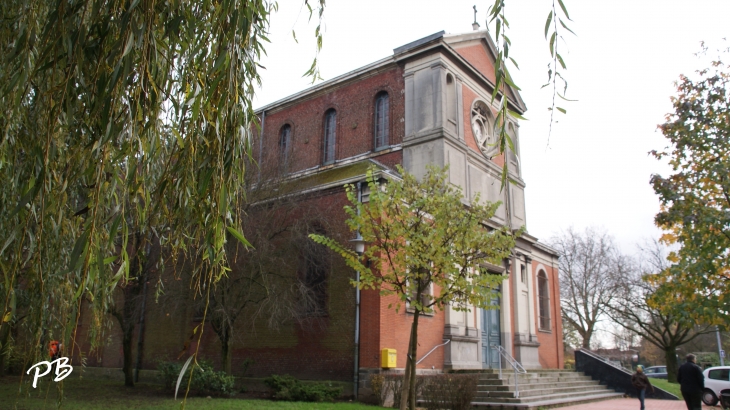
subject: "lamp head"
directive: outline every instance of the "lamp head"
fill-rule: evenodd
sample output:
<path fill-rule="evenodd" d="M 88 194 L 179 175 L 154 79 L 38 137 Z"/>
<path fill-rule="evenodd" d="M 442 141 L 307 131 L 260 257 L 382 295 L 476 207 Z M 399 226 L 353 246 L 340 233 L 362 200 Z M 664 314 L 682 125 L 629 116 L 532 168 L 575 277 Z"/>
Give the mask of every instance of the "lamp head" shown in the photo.
<path fill-rule="evenodd" d="M 354 245 L 356 253 L 360 255 L 364 254 L 365 242 L 361 236 L 358 231 L 358 234 L 356 238 L 349 241 L 350 242 Z"/>

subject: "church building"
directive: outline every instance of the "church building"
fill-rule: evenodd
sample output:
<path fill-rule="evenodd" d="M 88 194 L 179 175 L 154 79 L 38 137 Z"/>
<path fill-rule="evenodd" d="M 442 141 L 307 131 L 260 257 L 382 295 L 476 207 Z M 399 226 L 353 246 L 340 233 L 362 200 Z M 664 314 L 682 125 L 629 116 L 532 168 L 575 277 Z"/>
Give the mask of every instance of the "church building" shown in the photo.
<path fill-rule="evenodd" d="M 529 135 L 523 140 L 518 123 L 510 120 L 507 128 L 516 149 L 498 156 L 493 129 L 499 97 L 492 101 L 496 49 L 488 31 L 475 31 L 464 34 L 451 35 L 440 32 L 394 49 L 390 56 L 258 109 L 261 126 L 258 156 L 263 168 L 274 164 L 281 169 L 283 163 L 287 179 L 309 194 L 317 193 L 317 202 L 345 204 L 343 184 L 365 181 L 365 171 L 373 165 L 384 178 L 398 178 L 395 164 L 418 177 L 425 174 L 427 165 L 449 166 L 449 181 L 463 190 L 466 204 L 478 194 L 485 200 L 503 202 L 489 225 L 496 227 L 509 224 L 515 229 L 525 225 L 528 229 L 518 240 L 511 257 L 503 266 L 491 267 L 492 273 L 505 275 L 498 309 L 461 312 L 450 309 L 420 318 L 418 359 L 431 352 L 417 367 L 426 371 L 497 368 L 500 355 L 495 347 L 500 345 L 526 369 L 563 368 L 563 352 L 558 275 L 558 254 L 529 233 L 519 149 L 521 142 L 529 143 Z M 381 371 L 381 349 L 395 349 L 397 357 L 395 369 L 404 369 L 412 313 L 387 307 L 395 297 L 381 297 L 377 291 L 363 290 L 361 296 L 359 314 L 353 325 L 351 340 L 358 336 L 357 360 L 340 362 L 344 366 L 355 366 L 362 387 L 369 373 Z M 506 98 L 510 109 L 521 114 L 527 109 L 516 90 L 508 89 Z M 503 162 L 507 162 L 511 182 L 505 190 L 499 189 Z M 334 294 L 330 289 L 327 300 L 354 296 L 352 292 Z M 340 273 L 331 270 L 328 281 L 333 282 Z M 357 315 L 353 308 L 345 315 Z"/>

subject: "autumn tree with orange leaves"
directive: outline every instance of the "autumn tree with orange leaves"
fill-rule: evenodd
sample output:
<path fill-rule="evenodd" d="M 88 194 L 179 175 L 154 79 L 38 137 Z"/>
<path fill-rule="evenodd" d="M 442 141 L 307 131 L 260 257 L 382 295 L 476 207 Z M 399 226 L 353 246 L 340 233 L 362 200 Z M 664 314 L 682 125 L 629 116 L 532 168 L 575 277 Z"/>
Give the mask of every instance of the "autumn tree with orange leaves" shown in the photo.
<path fill-rule="evenodd" d="M 672 98 L 674 112 L 667 115 L 666 122 L 658 127 L 671 144 L 663 150 L 650 152 L 658 159 L 668 158 L 673 173 L 667 177 L 652 175 L 651 183 L 661 202 L 661 209 L 654 221 L 666 232 L 662 239 L 665 243 L 679 245 L 678 249 L 667 257 L 673 263 L 659 278 L 660 287 L 652 300 L 658 305 L 668 306 L 666 301 L 671 300 L 677 312 L 691 318 L 722 325 L 730 315 L 730 186 L 730 70 L 722 58 L 727 58 L 730 49 L 725 49 L 709 68 L 698 71 L 696 77 L 681 76 L 677 86 L 677 95 Z M 703 47 L 702 55 L 707 53 L 707 49 Z"/>

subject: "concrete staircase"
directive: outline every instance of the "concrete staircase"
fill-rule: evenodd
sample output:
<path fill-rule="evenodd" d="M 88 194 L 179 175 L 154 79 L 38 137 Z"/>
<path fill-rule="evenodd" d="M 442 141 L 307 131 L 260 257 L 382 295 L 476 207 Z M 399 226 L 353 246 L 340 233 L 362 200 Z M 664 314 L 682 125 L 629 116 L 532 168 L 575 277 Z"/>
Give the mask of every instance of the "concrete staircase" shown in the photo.
<path fill-rule="evenodd" d="M 499 379 L 499 370 L 485 370 L 480 373 L 480 379 L 478 385 L 478 390 L 472 406 L 494 409 L 515 409 L 534 410 L 585 403 L 621 397 L 622 393 L 616 393 L 581 373 L 563 370 L 531 370 L 524 374 L 517 374 L 518 382 L 519 398 L 515 398 L 515 373 L 503 369 L 502 379 Z"/>

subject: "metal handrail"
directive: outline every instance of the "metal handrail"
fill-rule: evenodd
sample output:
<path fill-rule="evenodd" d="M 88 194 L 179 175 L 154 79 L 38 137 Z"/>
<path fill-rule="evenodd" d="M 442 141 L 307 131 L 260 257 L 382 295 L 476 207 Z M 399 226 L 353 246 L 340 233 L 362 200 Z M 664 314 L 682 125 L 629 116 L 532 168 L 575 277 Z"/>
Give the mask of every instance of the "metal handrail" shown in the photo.
<path fill-rule="evenodd" d="M 514 398 L 519 398 L 519 387 L 518 374 L 526 374 L 526 371 L 520 363 L 509 354 L 503 346 L 494 344 L 490 346 L 492 349 L 496 349 L 505 360 L 514 370 L 515 388 Z M 499 378 L 502 379 L 502 361 L 500 357 L 499 364 Z"/>
<path fill-rule="evenodd" d="M 419 360 L 416 363 L 416 365 L 419 364 L 428 356 L 439 347 L 444 346 L 447 344 L 449 344 L 451 340 L 449 339 L 447 339 L 444 343 L 437 345 L 433 348 L 425 355 Z"/>
<path fill-rule="evenodd" d="M 618 365 L 613 361 L 609 360 L 609 359 L 598 354 L 588 349 L 584 348 L 580 348 L 576 350 L 578 350 L 584 353 L 589 356 L 591 356 L 596 359 L 602 361 L 611 366 L 615 368 L 623 371 L 630 374 L 632 373 L 628 371 L 622 366 Z"/>

